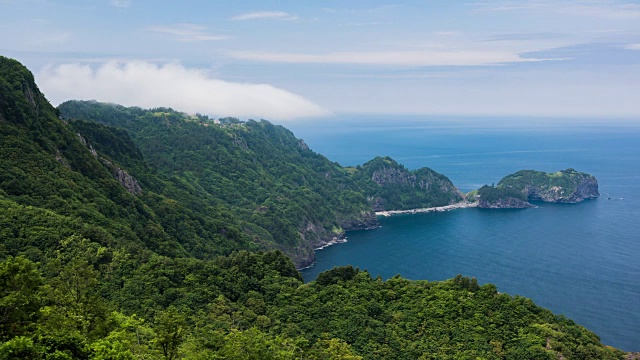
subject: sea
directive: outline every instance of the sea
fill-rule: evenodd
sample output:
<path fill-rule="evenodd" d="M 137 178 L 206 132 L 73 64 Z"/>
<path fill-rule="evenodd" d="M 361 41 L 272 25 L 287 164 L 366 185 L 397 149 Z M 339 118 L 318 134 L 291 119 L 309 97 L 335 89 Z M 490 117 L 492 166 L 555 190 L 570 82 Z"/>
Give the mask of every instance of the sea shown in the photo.
<path fill-rule="evenodd" d="M 459 209 L 446 212 L 399 215 L 379 219 L 382 227 L 372 230 L 347 232 L 347 242 L 316 251 L 316 264 L 302 271 L 305 281 L 314 280 L 319 273 L 337 266 L 350 265 L 386 279 L 398 274 L 405 278 L 435 281 L 449 279 L 459 274 L 476 278 L 478 282 L 495 284 L 500 292 L 531 298 L 537 304 L 569 318 L 599 335 L 603 343 L 627 351 L 640 351 L 640 120 L 460 117 L 430 116 L 371 116 L 360 115 L 285 124 L 298 138 L 302 138 L 313 150 L 344 166 L 362 164 L 376 156 L 389 156 L 411 169 L 429 167 L 445 175 L 464 193 L 486 184 L 498 183 L 503 176 L 525 169 L 553 172 L 569 168 L 592 174 L 598 179 L 601 197 L 578 204 L 537 203 L 535 209 Z"/>

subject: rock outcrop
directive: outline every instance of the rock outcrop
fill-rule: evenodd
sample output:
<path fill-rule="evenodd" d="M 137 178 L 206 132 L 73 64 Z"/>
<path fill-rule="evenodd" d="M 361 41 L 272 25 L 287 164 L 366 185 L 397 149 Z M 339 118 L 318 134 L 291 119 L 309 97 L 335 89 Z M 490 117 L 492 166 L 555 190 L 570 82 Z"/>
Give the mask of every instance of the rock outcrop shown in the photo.
<path fill-rule="evenodd" d="M 563 203 L 576 203 L 599 196 L 597 179 L 593 176 L 589 174 L 576 171 L 572 168 L 553 173 L 547 173 L 538 171 L 524 170 L 505 177 L 498 183 L 497 187 L 512 188 L 524 192 L 528 200 Z"/>
<path fill-rule="evenodd" d="M 597 179 L 592 175 L 576 171 L 572 168 L 553 173 L 529 170 L 522 170 L 505 177 L 494 187 L 485 186 L 478 190 L 479 208 L 520 208 L 535 207 L 528 201 L 539 201 L 557 203 L 578 203 L 588 199 L 595 198 L 599 196 Z"/>
<path fill-rule="evenodd" d="M 114 175 L 116 179 L 128 192 L 134 195 L 138 194 L 142 192 L 142 190 L 136 179 L 132 176 L 122 169 L 114 165 Z"/>
<path fill-rule="evenodd" d="M 447 177 L 429 168 L 423 168 L 415 170 L 409 170 L 389 157 L 377 157 L 358 168 L 355 177 L 366 183 L 366 193 L 374 211 L 397 210 L 402 210 L 449 205 L 462 201 L 464 197 Z"/>
<path fill-rule="evenodd" d="M 379 224 L 376 216 L 374 212 L 368 212 L 362 213 L 360 217 L 355 218 L 343 219 L 340 221 L 340 225 L 345 231 L 360 230 L 366 230 L 378 228 Z"/>
<path fill-rule="evenodd" d="M 88 148 L 92 155 L 100 160 L 111 172 L 117 181 L 131 194 L 136 195 L 142 192 L 142 188 L 134 177 L 124 170 L 103 157 L 99 157 L 99 155 L 90 142 L 85 139 L 80 133 L 76 133 L 81 143 Z"/>

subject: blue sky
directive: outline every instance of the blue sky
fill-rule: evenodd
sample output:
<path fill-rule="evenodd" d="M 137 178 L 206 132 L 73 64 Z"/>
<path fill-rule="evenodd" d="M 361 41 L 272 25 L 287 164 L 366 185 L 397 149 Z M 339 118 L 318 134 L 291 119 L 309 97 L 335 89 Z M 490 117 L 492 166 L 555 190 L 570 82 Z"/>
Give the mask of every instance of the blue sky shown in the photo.
<path fill-rule="evenodd" d="M 69 99 L 93 99 L 146 107 L 167 106 L 193 113 L 284 121 L 344 114 L 397 114 L 511 116 L 640 119 L 640 2 L 607 0 L 465 1 L 197 1 L 127 0 L 0 0 L 0 54 L 18 59 L 35 73 L 37 83 L 54 105 Z"/>

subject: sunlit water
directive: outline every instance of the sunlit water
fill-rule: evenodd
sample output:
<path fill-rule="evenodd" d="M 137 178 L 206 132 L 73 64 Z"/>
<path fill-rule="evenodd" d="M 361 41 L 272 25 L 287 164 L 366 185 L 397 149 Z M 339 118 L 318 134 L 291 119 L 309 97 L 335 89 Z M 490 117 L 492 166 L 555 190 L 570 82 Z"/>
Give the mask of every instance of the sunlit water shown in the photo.
<path fill-rule="evenodd" d="M 640 351 L 640 212 L 640 127 L 627 125 L 616 126 L 563 124 L 526 120 L 524 125 L 514 126 L 509 119 L 488 123 L 486 119 L 441 119 L 437 121 L 406 117 L 383 119 L 359 118 L 328 122 L 286 125 L 299 137 L 304 139 L 312 149 L 343 165 L 361 164 L 377 155 L 389 155 L 411 169 L 427 166 L 446 175 L 464 192 L 486 184 L 497 183 L 502 176 L 523 169 L 555 171 L 571 167 L 598 177 L 602 197 L 576 205 L 538 203 L 538 209 L 509 210 L 460 209 L 448 212 L 397 216 L 380 219 L 382 227 L 376 230 L 348 232 L 348 243 L 332 246 L 317 252 L 317 264 L 302 272 L 306 281 L 314 280 L 318 273 L 336 266 L 350 264 L 386 278 L 399 274 L 410 279 L 444 280 L 459 274 L 476 277 L 480 283 L 495 283 L 499 291 L 531 298 L 538 304 L 570 318 L 598 334 L 604 343 L 629 351 Z"/>

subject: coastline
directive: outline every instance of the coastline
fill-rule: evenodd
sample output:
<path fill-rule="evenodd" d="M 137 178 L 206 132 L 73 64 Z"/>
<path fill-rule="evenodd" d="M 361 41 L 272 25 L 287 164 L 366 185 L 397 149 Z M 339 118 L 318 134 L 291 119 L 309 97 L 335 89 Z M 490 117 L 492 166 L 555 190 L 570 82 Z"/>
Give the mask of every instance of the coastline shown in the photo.
<path fill-rule="evenodd" d="M 466 201 L 449 205 L 436 207 L 426 208 L 422 208 L 407 210 L 394 210 L 374 212 L 376 216 L 389 217 L 393 215 L 410 214 L 424 213 L 435 212 L 441 212 L 465 208 L 473 208 L 478 206 L 478 202 L 466 202 Z"/>
<path fill-rule="evenodd" d="M 478 202 L 467 202 L 465 201 L 449 205 L 426 208 L 422 208 L 406 210 L 394 210 L 374 212 L 377 217 L 383 216 L 384 217 L 389 217 L 394 215 L 423 213 L 436 212 L 443 212 L 457 209 L 468 208 L 473 208 L 478 206 Z M 333 245 L 345 243 L 348 241 L 346 237 L 335 237 L 331 240 L 317 244 L 313 248 L 313 252 L 321 250 Z M 311 263 L 307 263 L 296 269 L 299 271 L 313 267 L 316 263 L 315 259 Z M 378 227 L 365 228 L 368 230 L 374 229 Z"/>

